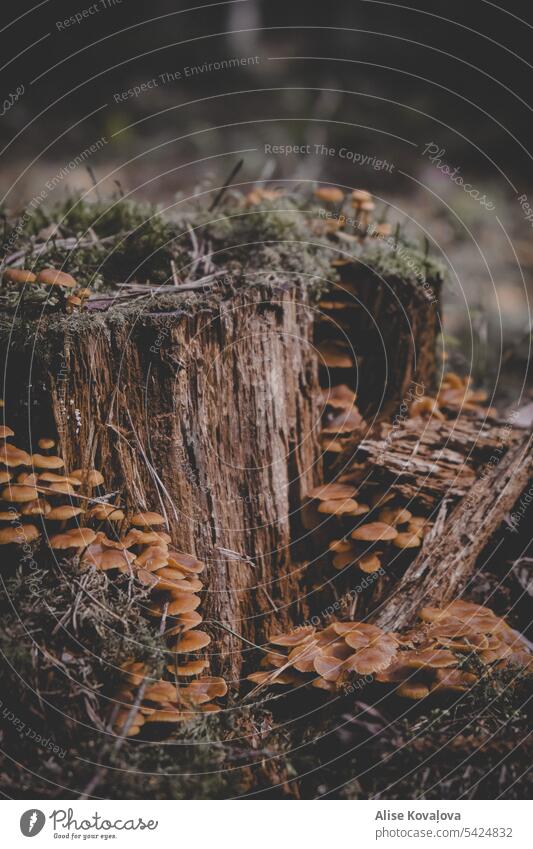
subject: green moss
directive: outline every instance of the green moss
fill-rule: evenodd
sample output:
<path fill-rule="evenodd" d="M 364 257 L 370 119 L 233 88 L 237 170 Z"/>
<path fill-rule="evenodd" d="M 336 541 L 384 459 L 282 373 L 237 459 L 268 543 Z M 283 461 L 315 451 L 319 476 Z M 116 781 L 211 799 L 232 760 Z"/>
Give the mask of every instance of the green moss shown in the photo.
<path fill-rule="evenodd" d="M 189 201 L 185 207 L 178 203 L 171 212 L 163 212 L 155 207 L 120 198 L 95 204 L 73 199 L 48 211 L 39 209 L 32 221 L 20 235 L 26 266 L 36 270 L 52 265 L 68 270 L 80 283 L 98 292 L 116 292 L 119 286 L 133 283 L 160 287 L 156 296 L 159 309 L 175 309 L 177 293 L 165 307 L 166 290 L 176 290 L 175 282 L 189 284 L 214 274 L 222 274 L 233 287 L 256 285 L 274 277 L 303 285 L 316 297 L 337 277 L 330 261 L 337 256 L 352 257 L 386 277 L 395 277 L 414 284 L 420 283 L 420 274 L 439 284 L 444 274 L 443 267 L 427 256 L 427 252 L 404 239 L 368 239 L 361 242 L 353 237 L 327 236 L 320 210 L 305 194 L 295 193 L 251 206 L 241 193 L 228 191 L 215 210 L 211 211 L 203 200 Z M 51 309 L 58 300 L 40 286 L 26 288 L 25 299 L 39 306 L 47 299 Z M 19 298 L 18 290 L 4 286 L 4 308 L 14 308 Z M 193 293 L 183 292 L 180 296 L 189 307 L 201 306 L 201 300 Z M 43 227 L 56 227 L 56 234 L 50 237 L 41 232 L 38 250 L 35 238 Z M 124 300 L 114 309 L 129 310 L 128 303 Z M 127 289 L 133 299 L 138 292 Z"/>

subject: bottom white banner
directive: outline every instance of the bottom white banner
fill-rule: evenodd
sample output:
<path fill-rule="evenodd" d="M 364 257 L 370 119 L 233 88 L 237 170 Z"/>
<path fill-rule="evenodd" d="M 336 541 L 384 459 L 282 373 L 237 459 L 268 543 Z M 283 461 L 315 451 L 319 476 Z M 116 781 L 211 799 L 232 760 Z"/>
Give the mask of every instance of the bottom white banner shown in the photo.
<path fill-rule="evenodd" d="M 28 840 L 35 838 L 35 847 L 57 846 L 66 841 L 95 844 L 103 841 L 124 847 L 143 846 L 178 846 L 183 843 L 209 847 L 272 849 L 273 845 L 282 847 L 328 845 L 339 839 L 345 849 L 366 849 L 370 846 L 395 847 L 472 847 L 476 846 L 525 848 L 533 846 L 533 830 L 528 821 L 531 817 L 530 803 L 517 801 L 421 801 L 303 801 L 292 804 L 282 801 L 110 801 L 55 801 L 24 800 L 3 802 L 2 844 L 7 847 L 28 845 Z"/>

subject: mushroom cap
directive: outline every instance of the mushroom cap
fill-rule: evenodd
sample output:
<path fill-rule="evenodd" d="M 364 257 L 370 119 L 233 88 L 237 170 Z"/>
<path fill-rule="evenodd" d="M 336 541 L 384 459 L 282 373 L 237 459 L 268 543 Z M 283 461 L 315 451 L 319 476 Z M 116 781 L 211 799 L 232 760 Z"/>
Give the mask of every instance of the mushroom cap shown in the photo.
<path fill-rule="evenodd" d="M 52 449 L 55 445 L 55 441 L 53 439 L 49 438 L 42 438 L 38 440 L 38 447 L 42 449 L 43 450 L 48 450 Z"/>
<path fill-rule="evenodd" d="M 318 507 L 318 512 L 325 514 L 332 515 L 353 514 L 353 511 L 357 509 L 358 505 L 356 501 L 350 498 L 345 499 L 325 500 L 321 501 Z"/>
<path fill-rule="evenodd" d="M 80 486 L 80 482 L 75 478 L 69 476 L 53 473 L 55 472 L 47 471 L 46 472 L 38 473 L 38 481 L 46 483 L 68 483 L 73 486 Z"/>
<path fill-rule="evenodd" d="M 346 567 L 355 563 L 358 558 L 357 552 L 355 546 L 345 551 L 336 553 L 332 560 L 332 565 L 338 570 L 344 569 Z"/>
<path fill-rule="evenodd" d="M 363 556 L 358 559 L 357 564 L 358 568 L 362 571 L 368 574 L 371 574 L 377 571 L 381 568 L 381 562 L 379 558 L 375 553 L 371 553 Z"/>
<path fill-rule="evenodd" d="M 94 542 L 96 538 L 96 533 L 92 530 L 88 528 L 77 528 L 52 536 L 49 541 L 50 547 L 55 550 L 63 550 L 73 548 L 84 548 Z"/>
<path fill-rule="evenodd" d="M 39 483 L 39 479 L 37 474 L 25 471 L 18 474 L 16 478 L 16 482 L 25 484 L 27 486 L 37 487 Z"/>
<path fill-rule="evenodd" d="M 436 682 L 431 687 L 431 692 L 438 691 L 465 692 L 478 680 L 476 675 L 457 669 L 437 669 L 435 673 Z"/>
<path fill-rule="evenodd" d="M 93 518 L 99 521 L 104 521 L 104 520 L 112 522 L 117 521 L 122 521 L 125 517 L 124 511 L 114 505 L 101 503 L 102 504 L 97 504 L 88 511 L 88 517 Z"/>
<path fill-rule="evenodd" d="M 205 564 L 193 555 L 170 549 L 169 552 L 169 564 L 172 568 L 176 568 L 186 573 L 198 574 L 205 570 Z"/>
<path fill-rule="evenodd" d="M 351 535 L 353 539 L 364 541 L 384 541 L 393 540 L 397 537 L 398 533 L 394 527 L 386 523 L 380 522 L 370 522 L 362 525 L 354 530 Z"/>
<path fill-rule="evenodd" d="M 76 495 L 76 490 L 71 484 L 66 481 L 62 482 L 52 483 L 47 488 L 52 492 L 67 495 Z"/>
<path fill-rule="evenodd" d="M 12 484 L 2 489 L 0 495 L 3 500 L 15 503 L 22 503 L 36 500 L 38 497 L 38 491 L 33 487 L 22 484 Z"/>
<path fill-rule="evenodd" d="M 211 640 L 208 634 L 202 631 L 191 630 L 188 631 L 177 641 L 172 650 L 178 653 L 182 653 L 194 651 L 201 649 L 210 644 Z"/>
<path fill-rule="evenodd" d="M 70 505 L 59 505 L 61 506 L 54 507 L 47 513 L 46 518 L 49 520 L 57 520 L 64 521 L 70 519 L 83 513 L 84 509 Z"/>
<path fill-rule="evenodd" d="M 398 533 L 393 542 L 394 546 L 400 549 L 408 549 L 420 547 L 421 543 L 421 538 L 417 532 L 405 532 L 401 533 Z"/>
<path fill-rule="evenodd" d="M 196 610 L 199 606 L 201 602 L 200 597 L 192 593 L 181 592 L 180 594 L 176 593 L 168 604 L 167 611 L 167 616 L 174 616 L 191 612 Z M 150 615 L 158 617 L 162 616 L 164 605 L 162 604 L 151 607 L 149 610 Z"/>
<path fill-rule="evenodd" d="M 328 203 L 342 203 L 344 200 L 344 193 L 340 188 L 327 186 L 320 186 L 315 190 L 314 194 L 317 199 Z"/>
<path fill-rule="evenodd" d="M 53 268 L 48 268 L 40 271 L 37 276 L 37 283 L 51 286 L 55 286 L 67 288 L 75 288 L 77 284 L 76 280 L 69 274 Z"/>
<path fill-rule="evenodd" d="M 5 442 L 0 445 L 0 460 L 6 467 L 15 467 L 23 465 L 26 466 L 31 464 L 31 457 L 27 452 L 12 445 L 9 443 Z"/>
<path fill-rule="evenodd" d="M 149 546 L 140 554 L 136 557 L 136 565 L 140 566 L 148 571 L 153 572 L 168 565 L 168 549 L 162 544 Z"/>
<path fill-rule="evenodd" d="M 413 517 L 410 511 L 401 507 L 386 507 L 379 511 L 379 519 L 380 521 L 390 525 L 403 524 L 407 523 Z"/>
<path fill-rule="evenodd" d="M 34 501 L 24 503 L 21 507 L 21 515 L 25 516 L 40 515 L 46 516 L 51 510 L 52 508 L 48 501 L 42 498 L 39 498 Z"/>
<path fill-rule="evenodd" d="M 118 549 L 105 547 L 101 543 L 95 542 L 88 546 L 81 561 L 82 565 L 93 566 L 99 570 L 104 571 L 115 569 L 119 569 L 125 571 L 129 569 L 134 559 L 133 555 L 127 551 Z"/>
<path fill-rule="evenodd" d="M 145 722 L 149 723 L 158 722 L 167 724 L 185 721 L 192 718 L 190 713 L 176 708 L 172 708 L 170 709 L 158 709 L 146 717 Z"/>
<path fill-rule="evenodd" d="M 458 662 L 457 658 L 450 650 L 427 648 L 408 652 L 403 660 L 406 666 L 414 668 L 422 668 L 426 667 L 435 668 L 456 667 Z"/>
<path fill-rule="evenodd" d="M 42 469 L 56 469 L 64 467 L 64 461 L 60 457 L 45 455 L 33 454 L 31 458 L 31 463 L 35 468 Z"/>
<path fill-rule="evenodd" d="M 0 425 L 0 439 L 5 439 L 11 437 L 15 435 L 13 430 L 9 427 L 5 425 Z"/>
<path fill-rule="evenodd" d="M 35 283 L 37 279 L 36 275 L 32 272 L 26 269 L 12 268 L 6 268 L 3 273 L 3 279 L 16 284 Z"/>
<path fill-rule="evenodd" d="M 164 532 L 158 531 L 151 531 L 147 532 L 136 528 L 131 528 L 122 540 L 126 548 L 129 548 L 135 545 L 155 545 L 159 546 L 163 543 L 167 544 L 171 542 L 171 537 Z"/>
<path fill-rule="evenodd" d="M 328 484 L 324 484 L 314 488 L 308 493 L 309 497 L 315 499 L 323 501 L 342 500 L 353 497 L 358 491 L 356 487 L 347 484 L 332 483 Z"/>
<path fill-rule="evenodd" d="M 10 521 L 14 521 L 20 519 L 21 514 L 13 510 L 11 511 L 0 511 L 0 522 Z"/>
<path fill-rule="evenodd" d="M 200 625 L 203 619 L 200 613 L 196 610 L 180 614 L 172 618 L 175 624 L 165 630 L 163 636 L 166 638 L 172 636 L 181 635 L 190 630 Z"/>
<path fill-rule="evenodd" d="M 89 486 L 92 488 L 102 485 L 104 482 L 104 477 L 97 469 L 77 469 L 70 473 L 70 476 L 76 479 L 81 483 Z"/>
<path fill-rule="evenodd" d="M 9 482 L 12 478 L 12 476 L 9 472 L 4 470 L 0 470 L 0 484 L 4 484 Z"/>
<path fill-rule="evenodd" d="M 172 674 L 176 674 L 187 677 L 199 674 L 208 666 L 208 660 L 199 660 L 191 661 L 183 665 L 177 665 L 177 669 L 172 663 L 167 666 L 167 670 Z"/>
<path fill-rule="evenodd" d="M 10 543 L 20 544 L 33 541 L 39 538 L 40 535 L 38 529 L 32 525 L 19 525 L 16 527 L 8 527 L 0 529 L 0 544 L 12 544 Z"/>
<path fill-rule="evenodd" d="M 192 682 L 188 686 L 189 691 L 195 690 L 199 692 L 204 692 L 208 695 L 210 700 L 214 698 L 225 696 L 229 690 L 224 679 L 220 677 L 204 676 L 203 678 L 199 678 Z"/>
<path fill-rule="evenodd" d="M 344 553 L 353 550 L 353 544 L 350 540 L 344 539 L 339 539 L 337 540 L 332 540 L 328 545 L 328 549 L 336 553 Z"/>
<path fill-rule="evenodd" d="M 399 696 L 410 699 L 415 700 L 423 699 L 429 695 L 429 687 L 423 683 L 411 682 L 405 682 L 398 687 L 396 691 Z"/>
<path fill-rule="evenodd" d="M 356 190 L 358 189 L 352 191 L 352 203 L 359 205 L 366 202 L 371 201 L 372 196 L 368 191 L 364 190 Z"/>
<path fill-rule="evenodd" d="M 148 511 L 146 512 L 139 512 L 132 516 L 130 523 L 138 527 L 150 527 L 162 525 L 166 523 L 165 518 L 157 513 Z"/>

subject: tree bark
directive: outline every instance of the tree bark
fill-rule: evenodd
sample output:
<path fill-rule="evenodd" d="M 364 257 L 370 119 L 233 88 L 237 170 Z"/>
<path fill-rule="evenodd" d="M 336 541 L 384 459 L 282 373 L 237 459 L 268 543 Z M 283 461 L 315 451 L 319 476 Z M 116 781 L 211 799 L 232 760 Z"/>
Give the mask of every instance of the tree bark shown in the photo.
<path fill-rule="evenodd" d="M 443 501 L 438 517 L 419 554 L 398 583 L 371 617 L 371 621 L 385 629 L 400 630 L 412 624 L 414 613 L 427 604 L 441 604 L 459 595 L 475 568 L 478 556 L 526 487 L 533 470 L 533 434 L 524 434 L 507 452 L 499 462 L 487 467 L 449 516 L 447 514 L 447 502 Z"/>
<path fill-rule="evenodd" d="M 312 343 L 313 317 L 304 288 L 272 286 L 241 288 L 228 299 L 212 297 L 208 302 L 168 314 L 153 311 L 126 318 L 117 310 L 83 317 L 59 334 L 55 358 L 34 359 L 28 383 L 49 402 L 67 469 L 95 467 L 103 471 L 107 492 L 117 490 L 129 511 L 152 509 L 165 514 L 175 546 L 206 561 L 205 589 L 201 611 L 213 640 L 210 649 L 213 669 L 236 683 L 244 655 L 252 648 L 239 637 L 261 645 L 272 632 L 298 622 L 304 614 L 298 589 L 299 569 L 291 552 L 292 539 L 298 539 L 299 505 L 305 492 L 321 479 L 317 430 L 317 369 Z M 37 432 L 48 415 L 42 404 L 33 423 L 33 440 L 49 433 Z M 46 338 L 46 324 L 39 330 Z"/>
<path fill-rule="evenodd" d="M 206 585 L 201 610 L 213 640 L 211 647 L 212 669 L 236 684 L 248 652 L 279 630 L 298 624 L 307 615 L 304 573 L 310 539 L 300 526 L 300 510 L 305 494 L 323 479 L 319 440 L 319 365 L 315 347 L 316 305 L 304 286 L 284 284 L 272 278 L 268 284 L 227 289 L 217 284 L 209 294 L 187 293 L 191 303 L 159 308 L 157 297 L 141 297 L 138 313 L 132 314 L 132 302 L 102 298 L 89 303 L 95 310 L 80 316 L 45 316 L 29 325 L 31 333 L 45 342 L 43 355 L 31 339 L 26 373 L 21 380 L 22 361 L 10 352 L 6 367 L 6 403 L 11 409 L 26 395 L 26 405 L 15 428 L 34 452 L 38 437 L 58 434 L 67 469 L 96 467 L 104 473 L 107 491 L 117 491 L 127 510 L 153 509 L 165 514 L 175 546 L 207 562 Z M 435 319 L 428 319 L 426 298 L 408 282 L 376 280 L 365 268 L 366 277 L 357 275 L 352 285 L 359 306 L 350 333 L 365 356 L 374 347 L 367 335 L 371 312 L 397 369 L 379 372 L 384 384 L 377 389 L 376 374 L 365 378 L 370 397 L 399 398 L 412 377 L 429 382 L 435 370 Z M 393 356 L 394 335 L 404 323 L 398 354 Z"/>
<path fill-rule="evenodd" d="M 357 356 L 356 386 L 359 402 L 364 412 L 376 412 L 389 417 L 409 394 L 409 389 L 415 384 L 423 388 L 424 394 L 431 394 L 436 385 L 439 368 L 436 347 L 437 336 L 440 330 L 439 304 L 442 281 L 438 278 L 428 280 L 429 287 L 391 274 L 381 274 L 362 263 L 353 263 L 340 267 L 341 285 L 334 290 L 338 296 L 343 296 L 352 308 L 350 326 L 347 332 L 347 337 Z"/>

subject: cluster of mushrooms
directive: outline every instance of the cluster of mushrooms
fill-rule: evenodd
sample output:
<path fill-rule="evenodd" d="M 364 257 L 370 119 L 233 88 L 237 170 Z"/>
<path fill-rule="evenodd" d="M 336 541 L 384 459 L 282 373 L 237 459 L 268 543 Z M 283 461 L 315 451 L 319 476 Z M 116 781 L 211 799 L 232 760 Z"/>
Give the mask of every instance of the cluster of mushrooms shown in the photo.
<path fill-rule="evenodd" d="M 14 267 L 10 267 L 3 270 L 3 282 L 16 287 L 23 287 L 23 292 L 26 286 L 44 286 L 57 294 L 61 303 L 67 312 L 82 310 L 85 306 L 92 293 L 90 289 L 85 287 L 79 287 L 74 277 L 63 271 L 52 268 L 46 268 L 36 273 L 28 269 Z"/>
<path fill-rule="evenodd" d="M 122 667 L 122 684 L 114 695 L 115 706 L 113 720 L 113 729 L 116 734 L 129 737 L 137 736 L 144 725 L 154 723 L 165 725 L 189 721 L 201 714 L 218 712 L 220 708 L 214 700 L 227 694 L 227 686 L 223 678 L 205 676 L 199 677 L 209 662 L 202 658 L 167 665 L 167 671 L 173 680 L 155 679 L 148 678 L 146 664 L 132 659 L 125 662 Z M 137 701 L 136 696 L 142 686 L 142 698 Z"/>
<path fill-rule="evenodd" d="M 320 630 L 311 625 L 304 626 L 290 633 L 277 635 L 269 639 L 271 644 L 260 664 L 262 669 L 249 675 L 248 679 L 260 687 L 274 685 L 311 686 L 333 692 L 337 689 L 337 682 L 353 673 L 362 676 L 372 675 L 387 668 L 393 662 L 398 650 L 398 642 L 394 635 L 389 635 L 377 626 L 355 621 L 335 622 Z"/>
<path fill-rule="evenodd" d="M 165 518 L 156 512 L 144 511 L 129 515 L 118 505 L 109 503 L 103 489 L 104 477 L 98 469 L 82 469 L 66 472 L 63 459 L 55 453 L 56 444 L 52 438 L 39 439 L 39 453 L 30 454 L 12 444 L 13 430 L 4 424 L 0 428 L 0 545 L 17 546 L 43 541 L 58 556 L 77 557 L 80 569 L 130 574 L 147 592 L 151 601 L 145 613 L 158 622 L 159 632 L 167 642 L 169 656 L 176 659 L 168 668 L 172 681 L 153 681 L 147 686 L 143 702 L 128 733 L 133 735 L 143 722 L 174 722 L 189 719 L 197 706 L 201 712 L 218 710 L 212 699 L 224 695 L 227 690 L 224 680 L 200 675 L 208 666 L 208 660 L 196 654 L 210 644 L 210 636 L 198 627 L 203 620 L 199 610 L 203 585 L 199 577 L 205 565 L 194 556 L 177 550 L 171 546 L 171 536 L 164 531 Z M 131 659 L 124 669 L 125 681 L 119 700 L 124 703 L 116 718 L 115 729 L 119 732 L 134 700 L 128 701 L 133 680 L 142 675 L 142 665 Z"/>
<path fill-rule="evenodd" d="M 442 608 L 425 607 L 420 612 L 421 622 L 407 634 L 387 633 L 377 626 L 357 621 L 335 621 L 321 629 L 306 625 L 290 633 L 273 636 L 261 664 L 262 669 L 247 676 L 257 686 L 254 691 L 265 686 L 284 685 L 295 687 L 309 685 L 332 693 L 344 689 L 356 676 L 371 677 L 373 681 L 392 686 L 397 695 L 410 699 L 422 699 L 434 693 L 465 693 L 486 670 L 513 665 L 529 672 L 533 670 L 533 655 L 523 637 L 489 609 L 475 604 L 457 600 Z"/>
<path fill-rule="evenodd" d="M 366 496 L 364 484 L 334 482 L 316 487 L 308 493 L 308 500 L 304 508 L 304 522 L 308 528 L 315 528 L 330 538 L 328 545 L 332 566 L 339 571 L 352 567 L 368 574 L 378 571 L 389 563 L 400 551 L 419 548 L 425 535 L 431 527 L 431 522 L 423 515 L 415 515 L 399 503 L 395 493 L 366 487 Z"/>

